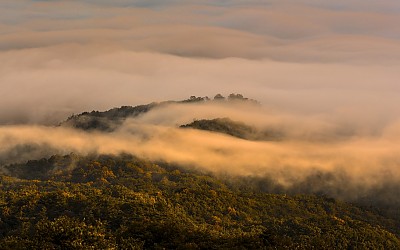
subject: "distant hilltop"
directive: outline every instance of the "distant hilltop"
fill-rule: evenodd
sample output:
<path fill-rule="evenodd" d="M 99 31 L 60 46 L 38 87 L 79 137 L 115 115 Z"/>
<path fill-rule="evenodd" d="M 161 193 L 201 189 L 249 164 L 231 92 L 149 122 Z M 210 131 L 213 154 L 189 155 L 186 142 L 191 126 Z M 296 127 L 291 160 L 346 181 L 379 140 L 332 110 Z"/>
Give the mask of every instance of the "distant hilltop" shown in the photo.
<path fill-rule="evenodd" d="M 261 105 L 257 100 L 247 98 L 240 94 L 231 93 L 226 97 L 220 94 L 216 94 L 213 99 L 206 96 L 204 97 L 191 96 L 187 99 L 179 101 L 174 101 L 154 102 L 149 104 L 134 106 L 123 106 L 105 111 L 98 111 L 84 112 L 80 114 L 70 116 L 67 120 L 61 123 L 60 126 L 68 126 L 85 130 L 91 130 L 112 131 L 122 124 L 123 121 L 127 118 L 134 118 L 148 112 L 154 108 L 172 104 L 183 104 L 207 102 L 245 103 L 252 105 Z"/>
<path fill-rule="evenodd" d="M 245 97 L 241 94 L 237 94 L 231 93 L 233 94 L 228 95 L 228 97 L 224 97 L 224 96 L 220 94 L 216 94 L 212 100 L 208 97 L 200 97 L 192 96 L 188 99 L 179 102 L 182 102 L 180 103 L 191 102 L 212 101 L 240 101 L 247 102 L 259 105 L 260 104 L 257 100 L 251 99 Z"/>

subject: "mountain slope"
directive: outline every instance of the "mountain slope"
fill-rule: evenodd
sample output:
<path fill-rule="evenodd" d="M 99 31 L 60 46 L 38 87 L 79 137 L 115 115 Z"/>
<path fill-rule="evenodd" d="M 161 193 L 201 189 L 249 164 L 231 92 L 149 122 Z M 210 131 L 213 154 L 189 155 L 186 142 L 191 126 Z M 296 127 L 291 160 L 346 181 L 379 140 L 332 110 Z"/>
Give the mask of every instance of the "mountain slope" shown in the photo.
<path fill-rule="evenodd" d="M 71 116 L 64 122 L 59 125 L 63 126 L 67 126 L 84 130 L 90 130 L 111 131 L 115 130 L 119 126 L 120 126 L 125 119 L 129 117 L 133 118 L 145 113 L 156 107 L 167 104 L 167 102 L 162 103 L 152 103 L 145 105 L 141 105 L 133 107 L 131 106 L 123 106 L 119 108 L 114 108 L 107 111 L 101 112 L 98 111 L 86 112 L 76 115 Z"/>
<path fill-rule="evenodd" d="M 267 131 L 260 131 L 255 128 L 245 124 L 246 123 L 238 122 L 234 121 L 228 118 L 215 118 L 217 119 L 206 120 L 208 119 L 196 120 L 191 123 L 184 125 L 179 126 L 182 128 L 190 128 L 203 130 L 225 134 L 233 136 L 238 138 L 250 140 L 280 140 L 282 137 L 282 133 L 273 130 Z"/>
<path fill-rule="evenodd" d="M 399 249 L 400 239 L 390 232 L 394 222 L 352 205 L 336 201 L 332 199 L 310 195 L 301 195 L 295 196 L 270 194 L 259 192 L 243 192 L 226 185 L 224 181 L 200 172 L 190 171 L 163 163 L 155 163 L 128 156 L 99 156 L 83 157 L 75 155 L 68 155 L 49 158 L 18 165 L 9 166 L 8 169 L 15 177 L 32 176 L 29 172 L 36 171 L 36 177 L 32 180 L 1 176 L 0 202 L 1 206 L 0 221 L 0 249 L 9 249 L 43 248 L 52 249 L 110 248 L 119 249 L 145 248 L 156 249 L 168 248 L 203 249 L 239 248 L 266 249 L 284 248 L 291 249 L 332 249 L 353 248 L 360 249 L 371 248 Z"/>
<path fill-rule="evenodd" d="M 130 118 L 135 118 L 159 107 L 164 107 L 170 104 L 180 104 L 184 105 L 187 104 L 211 102 L 224 103 L 244 103 L 254 105 L 259 105 L 258 102 L 252 99 L 246 98 L 239 94 L 231 94 L 226 98 L 219 94 L 218 94 L 212 99 L 205 97 L 200 97 L 192 96 L 186 100 L 178 101 L 173 101 L 155 102 L 144 105 L 139 105 L 134 107 L 130 106 L 123 106 L 119 108 L 114 108 L 107 111 L 100 112 L 100 111 L 85 112 L 80 114 L 70 116 L 68 119 L 60 124 L 62 126 L 72 127 L 84 130 L 98 130 L 108 132 L 115 130 L 122 124 L 125 119 Z"/>

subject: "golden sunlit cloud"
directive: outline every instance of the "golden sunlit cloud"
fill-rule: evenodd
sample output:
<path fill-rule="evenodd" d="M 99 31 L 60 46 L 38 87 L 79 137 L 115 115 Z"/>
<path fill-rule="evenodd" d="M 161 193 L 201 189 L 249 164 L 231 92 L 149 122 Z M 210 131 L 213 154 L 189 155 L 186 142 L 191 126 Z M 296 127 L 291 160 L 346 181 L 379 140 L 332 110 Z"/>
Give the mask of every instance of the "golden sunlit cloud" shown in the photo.
<path fill-rule="evenodd" d="M 5 0 L 0 3 L 0 142 L 3 163 L 45 156 L 50 153 L 130 153 L 156 160 L 168 161 L 218 172 L 227 172 L 239 175 L 260 175 L 269 173 L 285 184 L 304 178 L 316 171 L 333 172 L 341 170 L 353 180 L 367 186 L 376 185 L 389 175 L 398 181 L 399 175 L 398 160 L 399 114 L 400 86 L 397 81 L 400 77 L 400 8 L 395 1 L 310 1 L 225 1 L 221 3 L 206 1 L 89 1 L 19 1 Z M 85 111 L 104 110 L 124 105 L 139 105 L 155 101 L 178 100 L 192 95 L 203 96 L 219 93 L 226 95 L 235 92 L 260 101 L 263 106 L 252 109 L 219 105 L 171 105 L 154 110 L 134 120 L 128 120 L 120 129 L 110 134 L 78 131 L 63 127 L 51 127 L 42 125 L 57 125 L 71 115 Z M 271 128 L 282 131 L 286 136 L 284 141 L 257 142 L 242 140 L 202 131 L 182 130 L 176 127 L 198 119 L 227 117 L 261 128 Z M 42 146 L 44 150 L 25 151 L 24 145 Z"/>

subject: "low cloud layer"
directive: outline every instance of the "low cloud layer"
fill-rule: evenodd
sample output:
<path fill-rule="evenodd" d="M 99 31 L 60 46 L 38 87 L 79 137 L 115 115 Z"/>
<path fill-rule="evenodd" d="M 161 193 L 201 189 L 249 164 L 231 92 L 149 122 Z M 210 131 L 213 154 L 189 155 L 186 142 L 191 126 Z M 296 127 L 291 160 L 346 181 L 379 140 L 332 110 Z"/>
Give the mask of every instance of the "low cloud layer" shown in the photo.
<path fill-rule="evenodd" d="M 352 113 L 371 111 L 371 116 L 395 117 L 394 110 L 399 99 L 398 88 L 400 53 L 399 5 L 396 1 L 384 0 L 377 4 L 373 1 L 247 1 L 151 1 L 57 1 L 5 0 L 0 3 L 0 124 L 34 123 L 39 124 L 55 124 L 72 114 L 88 110 L 102 110 L 121 105 L 134 105 L 156 101 L 185 98 L 191 95 L 205 95 L 238 92 L 259 100 L 266 106 L 288 109 L 299 112 L 327 113 L 342 110 Z"/>
<path fill-rule="evenodd" d="M 0 159 L 3 164 L 35 158 L 47 157 L 53 154 L 67 154 L 71 152 L 82 154 L 114 154 L 127 153 L 155 161 L 163 161 L 183 166 L 187 168 L 196 168 L 219 174 L 234 176 L 268 177 L 273 179 L 276 184 L 288 188 L 298 185 L 317 175 L 329 175 L 337 181 L 329 185 L 331 190 L 347 190 L 346 194 L 336 195 L 342 198 L 357 198 L 373 190 L 379 189 L 386 185 L 398 183 L 400 179 L 399 156 L 400 122 L 390 123 L 379 129 L 379 133 L 363 132 L 354 123 L 351 128 L 324 117 L 296 117 L 268 112 L 259 107 L 250 109 L 250 107 L 229 107 L 225 105 L 169 105 L 168 106 L 154 110 L 136 119 L 129 119 L 117 130 L 111 133 L 87 132 L 64 127 L 32 126 L 33 125 L 5 126 L 0 127 Z M 221 116 L 223 113 L 259 128 L 277 127 L 284 135 L 284 139 L 279 141 L 249 141 L 211 132 L 177 128 L 175 124 L 192 120 L 199 116 L 210 118 Z M 319 187 L 311 185 L 310 189 L 303 192 L 311 192 Z M 162 109 L 169 109 L 169 115 L 160 116 L 167 111 Z M 342 132 L 347 129 L 347 134 Z"/>
<path fill-rule="evenodd" d="M 94 1 L 88 0 L 62 1 L 3 0 L 0 4 L 0 158 L 3 163 L 45 156 L 51 153 L 116 153 L 126 152 L 156 160 L 163 160 L 219 172 L 227 172 L 239 175 L 257 175 L 270 174 L 283 185 L 291 185 L 316 173 L 345 173 L 347 180 L 357 186 L 378 188 L 382 183 L 399 181 L 399 143 L 400 57 L 400 5 L 397 0 L 374 1 L 370 0 L 330 1 L 326 0 L 276 1 L 141 1 Z M 233 92 L 258 100 L 263 104 L 256 110 L 245 110 L 241 108 L 225 106 L 171 106 L 153 111 L 133 121 L 127 121 L 121 129 L 110 134 L 82 132 L 66 128 L 46 126 L 58 124 L 72 114 L 94 110 L 104 110 L 123 105 L 137 105 L 158 101 L 183 99 L 192 95 L 213 97 L 217 92 L 226 95 Z M 287 136 L 284 142 L 252 142 L 200 131 L 180 130 L 175 126 L 197 119 L 227 117 L 259 127 L 270 127 L 283 130 Z"/>
<path fill-rule="evenodd" d="M 286 109 L 294 112 L 325 113 L 341 111 L 356 116 L 369 116 L 372 120 L 398 116 L 396 105 L 399 99 L 399 86 L 395 80 L 400 78 L 400 74 L 397 66 L 333 64 L 306 64 L 271 61 L 267 60 L 255 61 L 246 59 L 230 58 L 217 60 L 188 58 L 145 52 L 132 52 L 108 51 L 100 54 L 98 50 L 87 50 L 79 45 L 70 45 L 71 50 L 80 51 L 74 56 L 60 48 L 32 49 L 9 52 L 0 55 L 1 61 L 0 123 L 47 123 L 56 124 L 73 113 L 95 110 L 105 110 L 116 106 L 145 104 L 150 102 L 185 98 L 191 95 L 205 96 L 217 93 L 227 94 L 233 92 L 237 92 L 258 100 L 265 106 L 278 109 Z M 21 57 L 25 60 L 15 60 Z"/>

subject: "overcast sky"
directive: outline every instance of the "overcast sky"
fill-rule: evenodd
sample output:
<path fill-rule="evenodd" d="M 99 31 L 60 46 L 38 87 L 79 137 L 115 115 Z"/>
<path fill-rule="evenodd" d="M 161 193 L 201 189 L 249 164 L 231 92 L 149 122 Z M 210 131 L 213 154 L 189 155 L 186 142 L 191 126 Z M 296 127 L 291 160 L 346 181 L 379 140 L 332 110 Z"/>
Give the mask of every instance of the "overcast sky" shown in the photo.
<path fill-rule="evenodd" d="M 330 114 L 370 124 L 386 123 L 397 119 L 399 114 L 400 86 L 400 2 L 396 0 L 353 0 L 345 1 L 311 0 L 281 1 L 259 0 L 202 1 L 88 0 L 61 1 L 1 0 L 0 8 L 0 124 L 28 123 L 56 123 L 74 113 L 90 110 L 103 110 L 122 105 L 134 105 L 172 99 L 181 99 L 194 95 L 211 97 L 218 93 L 225 95 L 234 92 L 259 100 L 265 107 L 301 114 Z"/>

